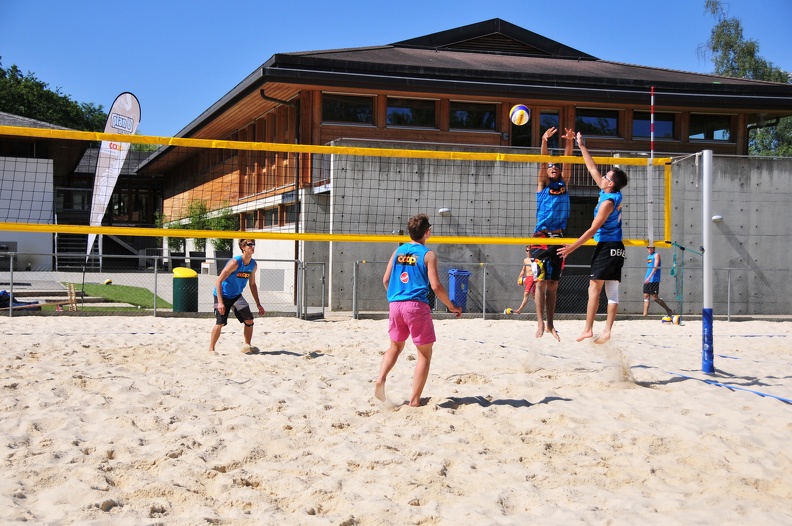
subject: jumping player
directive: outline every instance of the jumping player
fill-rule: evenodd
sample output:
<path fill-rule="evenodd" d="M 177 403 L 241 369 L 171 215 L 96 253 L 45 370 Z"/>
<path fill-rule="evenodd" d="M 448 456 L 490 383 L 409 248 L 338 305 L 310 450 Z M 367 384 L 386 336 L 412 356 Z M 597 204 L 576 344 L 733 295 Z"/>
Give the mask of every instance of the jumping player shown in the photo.
<path fill-rule="evenodd" d="M 570 201 L 565 177 L 562 170 L 563 166 L 556 163 L 542 163 L 539 170 L 537 188 L 537 221 L 534 237 L 544 237 L 549 238 L 562 237 L 570 212 Z M 536 286 L 534 297 L 538 324 L 535 336 L 538 338 L 543 336 L 544 332 L 548 332 L 560 342 L 560 337 L 554 326 L 557 292 L 563 264 L 563 260 L 557 253 L 558 246 L 550 245 L 535 245 L 530 253 Z M 549 127 L 542 136 L 541 155 L 548 155 L 548 139 L 558 131 L 555 127 Z M 564 155 L 571 156 L 573 147 L 574 131 L 567 128 L 563 137 L 566 141 Z"/>
<path fill-rule="evenodd" d="M 574 243 L 558 248 L 558 254 L 565 258 L 592 237 L 598 242 L 592 258 L 585 329 L 575 341 L 580 341 L 593 337 L 593 323 L 597 312 L 601 290 L 604 286 L 608 300 L 606 325 L 605 329 L 593 342 L 604 343 L 609 340 L 618 309 L 618 295 L 622 269 L 625 259 L 625 252 L 622 240 L 622 230 L 621 213 L 623 197 L 620 190 L 628 184 L 629 179 L 625 172 L 614 168 L 602 176 L 587 149 L 582 134 L 577 132 L 577 141 L 589 173 L 600 188 L 599 200 L 594 212 L 595 216 L 590 227 Z"/>

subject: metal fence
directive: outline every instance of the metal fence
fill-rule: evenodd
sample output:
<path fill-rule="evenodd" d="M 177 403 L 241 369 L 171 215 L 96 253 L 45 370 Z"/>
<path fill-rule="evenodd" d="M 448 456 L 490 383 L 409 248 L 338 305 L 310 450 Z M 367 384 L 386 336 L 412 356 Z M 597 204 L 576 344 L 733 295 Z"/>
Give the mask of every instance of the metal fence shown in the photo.
<path fill-rule="evenodd" d="M 717 268 L 713 270 L 714 296 L 713 311 L 716 316 L 729 320 L 733 317 L 782 317 L 792 315 L 792 295 L 786 293 L 792 276 L 792 270 L 749 268 Z M 516 283 L 521 265 L 488 263 L 468 264 L 438 263 L 441 282 L 454 300 L 454 287 L 460 286 L 450 270 L 457 269 L 468 271 L 463 311 L 469 315 L 479 315 L 483 319 L 504 316 L 503 312 L 507 307 L 516 308 L 521 303 L 524 289 Z M 674 270 L 674 275 L 669 275 L 669 268 L 664 268 L 660 291 L 660 296 L 675 313 L 697 316 L 701 316 L 703 293 L 702 267 L 689 266 Z M 357 261 L 353 273 L 353 318 L 368 317 L 380 312 L 387 312 L 387 298 L 381 283 L 387 262 L 379 261 Z M 559 283 L 556 311 L 557 319 L 577 319 L 585 314 L 588 300 L 589 265 L 567 265 Z M 620 293 L 620 315 L 642 315 L 644 266 L 624 266 Z M 523 313 L 529 315 L 536 313 L 532 296 Z M 433 304 L 435 312 L 444 313 L 448 309 L 437 299 Z M 662 315 L 662 309 L 652 302 L 649 315 Z M 607 301 L 603 292 L 600 298 L 599 313 L 604 313 Z"/>
<path fill-rule="evenodd" d="M 201 257 L 174 262 L 157 255 L 129 256 L 112 256 L 115 263 L 111 269 L 106 264 L 101 271 L 88 269 L 54 270 L 24 264 L 20 269 L 19 261 L 30 261 L 32 255 L 56 258 L 56 254 L 0 252 L 0 312 L 8 316 L 61 314 L 183 316 L 188 317 L 213 316 L 213 292 L 219 272 L 228 259 Z M 324 316 L 326 305 L 326 263 L 256 258 L 258 265 L 257 283 L 260 301 L 267 312 L 266 316 L 293 316 L 305 319 Z M 188 270 L 184 272 L 172 272 L 174 263 Z M 253 304 L 249 286 L 242 295 Z M 74 298 L 70 298 L 69 284 L 74 288 Z M 184 273 L 188 277 L 176 277 Z"/>
<path fill-rule="evenodd" d="M 216 282 L 217 266 L 225 263 L 226 259 L 202 258 L 178 262 L 196 268 L 195 275 L 185 286 L 172 272 L 172 262 L 158 255 L 132 256 L 113 256 L 117 259 L 127 258 L 129 264 L 101 270 L 52 270 L 15 264 L 21 261 L 29 261 L 31 255 L 56 257 L 52 254 L 0 253 L 0 314 L 11 316 L 63 313 L 100 315 L 213 316 L 212 292 Z M 746 317 L 774 318 L 792 315 L 792 269 L 715 268 L 713 278 L 713 311 L 716 316 L 727 319 Z M 269 316 L 293 316 L 305 319 L 324 317 L 327 303 L 326 263 L 256 258 L 259 265 L 258 285 L 260 299 Z M 463 302 L 465 315 L 486 318 L 502 316 L 507 307 L 516 308 L 523 298 L 523 287 L 516 284 L 520 264 L 466 263 L 439 262 L 440 279 L 456 303 Z M 351 295 L 352 317 L 386 316 L 388 308 L 382 278 L 387 261 L 356 261 L 352 270 L 352 286 L 344 289 Z M 702 267 L 689 264 L 669 273 L 670 268 L 664 267 L 660 295 L 675 312 L 699 317 L 702 303 Z M 558 319 L 578 319 L 585 314 L 588 294 L 588 265 L 567 265 L 560 281 L 556 310 Z M 620 316 L 641 315 L 643 306 L 642 293 L 644 266 L 625 266 L 620 293 Z M 195 310 L 174 310 L 174 294 L 195 295 Z M 74 283 L 76 310 L 71 312 L 67 286 Z M 535 315 L 534 303 L 531 297 L 523 315 Z M 433 306 L 437 313 L 447 312 L 445 306 L 435 299 Z M 650 304 L 650 315 L 662 315 L 661 307 Z M 467 271 L 464 278 L 452 277 L 452 269 Z M 602 294 L 599 312 L 604 314 L 606 299 Z M 244 297 L 251 299 L 249 288 Z M 459 289 L 464 279 L 464 290 Z"/>

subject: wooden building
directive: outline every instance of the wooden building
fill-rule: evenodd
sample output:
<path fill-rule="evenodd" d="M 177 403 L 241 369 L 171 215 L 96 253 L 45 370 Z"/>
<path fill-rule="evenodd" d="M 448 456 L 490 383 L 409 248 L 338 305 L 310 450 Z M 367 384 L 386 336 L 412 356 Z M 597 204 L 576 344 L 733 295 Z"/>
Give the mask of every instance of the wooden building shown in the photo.
<path fill-rule="evenodd" d="M 655 89 L 655 149 L 658 154 L 692 153 L 711 148 L 716 154 L 747 155 L 749 129 L 775 124 L 780 117 L 792 115 L 792 85 L 732 78 L 605 61 L 497 18 L 384 46 L 276 54 L 182 130 L 178 137 L 320 145 L 342 138 L 497 147 L 539 147 L 541 135 L 548 126 L 584 131 L 590 150 L 648 152 L 650 148 L 650 89 Z M 294 173 L 295 157 L 277 152 L 257 155 L 240 152 L 232 170 L 222 170 L 229 160 L 205 154 L 198 158 L 176 147 L 165 148 L 141 167 L 141 174 L 165 176 L 165 216 L 180 218 L 189 195 L 214 195 L 210 208 L 258 199 L 269 193 L 295 191 L 295 185 L 310 185 L 310 159 L 302 162 L 299 177 Z M 243 218 L 242 224 L 257 228 L 282 226 L 291 214 L 285 205 L 277 214 L 261 211 Z M 518 102 L 530 107 L 533 118 L 528 126 L 514 126 L 508 118 L 509 108 Z M 223 192 L 207 191 L 206 185 L 223 188 Z M 558 149 L 557 135 L 549 147 Z"/>
<path fill-rule="evenodd" d="M 275 54 L 181 131 L 178 137 L 311 145 L 350 144 L 393 145 L 442 149 L 511 150 L 522 147 L 521 153 L 538 153 L 542 134 L 550 125 L 584 132 L 590 150 L 615 154 L 650 151 L 650 91 L 655 88 L 655 151 L 657 155 L 682 154 L 713 150 L 716 154 L 747 155 L 749 129 L 776 124 L 778 118 L 792 115 L 792 85 L 732 78 L 605 61 L 499 19 L 494 19 L 383 46 Z M 332 210 L 327 216 L 354 217 L 362 210 L 342 207 L 333 197 L 333 186 L 342 183 L 316 164 L 316 157 L 278 152 L 248 152 L 240 150 L 195 151 L 182 147 L 164 147 L 140 166 L 139 175 L 163 178 L 163 213 L 169 220 L 184 222 L 187 205 L 194 199 L 207 200 L 209 210 L 230 207 L 239 217 L 242 230 L 254 232 L 344 232 L 345 223 L 319 224 L 313 211 Z M 356 247 L 325 244 L 266 241 L 257 257 L 327 262 L 330 267 L 330 307 L 349 308 L 348 276 L 340 274 L 357 259 L 387 258 L 393 247 Z M 589 223 L 597 193 L 586 176 L 571 179 L 575 224 L 570 217 L 568 236 L 578 236 Z M 379 230 L 365 233 L 398 232 L 404 213 L 392 218 L 367 216 L 358 220 Z M 509 109 L 517 102 L 528 106 L 533 114 L 528 126 L 514 126 L 508 118 Z M 464 261 L 475 256 L 461 252 L 441 254 L 449 260 Z M 513 220 L 530 234 L 531 215 Z M 535 199 L 532 191 L 520 193 L 527 211 Z M 488 257 L 510 259 L 508 250 L 493 250 Z M 478 215 L 464 220 L 486 223 L 500 219 Z M 289 269 L 284 269 L 284 292 L 298 280 L 288 278 Z M 548 146 L 557 153 L 561 150 L 557 134 Z M 438 210 L 430 206 L 413 200 L 416 210 Z M 515 235 L 505 230 L 491 235 Z"/>

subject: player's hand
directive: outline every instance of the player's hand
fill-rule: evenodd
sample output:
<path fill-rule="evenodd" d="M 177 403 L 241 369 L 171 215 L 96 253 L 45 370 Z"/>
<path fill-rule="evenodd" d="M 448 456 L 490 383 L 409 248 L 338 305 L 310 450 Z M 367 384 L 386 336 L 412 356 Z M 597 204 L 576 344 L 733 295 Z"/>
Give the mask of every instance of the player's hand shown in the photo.
<path fill-rule="evenodd" d="M 459 307 L 455 305 L 453 305 L 453 308 L 449 309 L 451 312 L 455 313 L 455 317 L 458 318 L 460 318 L 462 313 L 462 309 Z"/>
<path fill-rule="evenodd" d="M 217 306 L 217 310 L 220 315 L 224 315 L 225 313 L 225 306 L 222 300 L 220 301 L 219 301 Z"/>
<path fill-rule="evenodd" d="M 258 307 L 258 312 L 261 316 L 265 315 L 265 311 L 266 312 L 262 305 L 259 304 L 257 307 Z"/>
<path fill-rule="evenodd" d="M 564 139 L 571 140 L 575 139 L 575 134 L 574 130 L 566 128 L 565 129 L 565 133 L 563 136 Z"/>
<path fill-rule="evenodd" d="M 557 254 L 563 258 L 567 256 L 570 251 L 569 250 L 569 245 L 563 245 L 557 249 Z"/>
<path fill-rule="evenodd" d="M 549 127 L 544 133 L 542 137 L 544 140 L 548 140 L 551 137 L 556 133 L 557 129 L 556 127 Z"/>

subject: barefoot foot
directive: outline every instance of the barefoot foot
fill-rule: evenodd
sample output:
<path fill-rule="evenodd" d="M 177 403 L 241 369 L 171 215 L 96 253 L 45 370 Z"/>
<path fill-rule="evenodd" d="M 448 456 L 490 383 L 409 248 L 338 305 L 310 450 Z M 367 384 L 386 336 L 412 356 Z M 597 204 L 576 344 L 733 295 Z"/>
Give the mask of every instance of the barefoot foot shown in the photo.
<path fill-rule="evenodd" d="M 375 397 L 379 400 L 383 402 L 386 400 L 385 395 L 385 383 L 383 382 L 381 383 L 376 383 L 375 392 Z"/>
<path fill-rule="evenodd" d="M 587 330 L 580 334 L 576 339 L 577 342 L 579 342 L 589 338 L 593 338 L 593 333 L 591 330 Z"/>
<path fill-rule="evenodd" d="M 610 335 L 609 331 L 608 333 L 603 332 L 603 333 L 596 337 L 593 341 L 597 344 L 603 344 L 610 340 Z"/>

